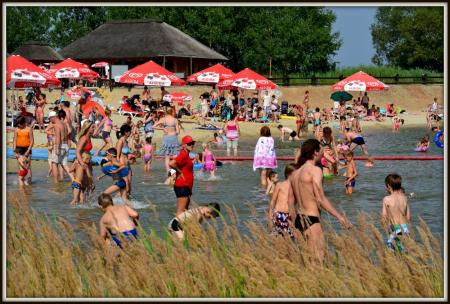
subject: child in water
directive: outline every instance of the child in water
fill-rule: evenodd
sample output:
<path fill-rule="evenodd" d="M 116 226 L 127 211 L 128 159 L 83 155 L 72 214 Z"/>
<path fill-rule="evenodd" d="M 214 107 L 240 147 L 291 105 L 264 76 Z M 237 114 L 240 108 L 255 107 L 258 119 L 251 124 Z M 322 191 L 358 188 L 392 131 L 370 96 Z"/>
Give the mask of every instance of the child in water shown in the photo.
<path fill-rule="evenodd" d="M 338 153 L 338 159 L 343 158 L 344 158 L 345 153 L 349 150 L 349 145 L 345 144 L 344 144 L 342 139 L 338 139 L 337 142 L 336 148 Z"/>
<path fill-rule="evenodd" d="M 173 186 L 175 184 L 176 176 L 176 170 L 173 169 L 169 169 L 168 173 L 168 177 L 166 179 L 164 183 L 166 185 Z"/>
<path fill-rule="evenodd" d="M 131 241 L 138 238 L 138 234 L 136 230 L 137 225 L 137 221 L 139 218 L 139 214 L 129 206 L 125 205 L 114 205 L 111 195 L 103 193 L 98 197 L 98 203 L 104 213 L 100 220 L 99 227 L 100 225 L 100 237 L 110 244 L 108 233 L 119 248 L 123 249 L 122 242 L 118 236 L 118 234 L 125 239 Z"/>
<path fill-rule="evenodd" d="M 267 172 L 267 184 L 266 195 L 272 195 L 276 185 L 278 181 L 278 173 L 274 171 L 270 170 L 271 171 Z"/>
<path fill-rule="evenodd" d="M 353 157 L 354 156 L 352 151 L 348 151 L 345 155 L 345 158 L 347 162 L 347 169 L 345 174 L 346 178 L 345 185 L 346 189 L 346 193 L 350 195 L 353 193 L 353 189 L 355 185 L 355 180 L 356 176 L 358 175 Z"/>
<path fill-rule="evenodd" d="M 187 210 L 182 213 L 178 216 L 174 217 L 168 224 L 168 229 L 171 233 L 175 233 L 176 236 L 180 239 L 184 239 L 184 232 L 182 226 L 182 224 L 188 221 L 193 220 L 198 221 L 196 222 L 201 223 L 204 219 L 215 218 L 219 215 L 220 209 L 220 205 L 217 203 L 210 203 L 206 206 L 204 206 Z"/>
<path fill-rule="evenodd" d="M 286 166 L 284 174 L 285 174 L 285 180 L 276 184 L 271 201 L 269 207 L 268 217 L 269 227 L 270 230 L 274 229 L 273 230 L 283 235 L 287 233 L 290 237 L 294 237 L 293 231 L 290 226 L 291 217 L 289 211 L 289 200 L 290 182 L 288 178 L 298 167 L 296 164 L 290 164 Z"/>
<path fill-rule="evenodd" d="M 429 147 L 429 135 L 425 135 L 425 136 L 421 138 L 420 142 L 417 144 L 417 148 L 423 150 L 427 150 Z"/>
<path fill-rule="evenodd" d="M 211 175 L 212 178 L 215 177 L 216 165 L 216 160 L 214 155 L 207 147 L 207 143 L 203 143 L 202 145 L 202 149 L 203 151 L 201 161 L 203 165 L 203 170 L 205 171 L 209 171 Z"/>
<path fill-rule="evenodd" d="M 372 167 L 374 166 L 374 162 L 373 158 L 370 157 L 369 156 L 365 165 L 367 167 Z"/>
<path fill-rule="evenodd" d="M 389 174 L 385 179 L 386 188 L 389 195 L 383 198 L 382 217 L 383 224 L 388 225 L 390 234 L 387 243 L 389 248 L 403 252 L 404 249 L 399 236 L 403 234 L 409 235 L 408 225 L 410 221 L 410 212 L 406 196 L 402 190 L 401 182 L 402 182 L 401 176 L 397 174 Z"/>
<path fill-rule="evenodd" d="M 69 170 L 70 173 L 73 173 L 72 185 L 73 193 L 73 198 L 70 204 L 84 203 L 85 195 L 86 191 L 91 188 L 93 184 L 92 176 L 90 176 L 90 172 L 88 167 L 84 167 L 75 160 Z M 89 153 L 82 153 L 82 159 L 84 164 L 88 165 L 90 164 L 91 156 Z M 87 181 L 84 179 L 87 175 Z"/>
<path fill-rule="evenodd" d="M 16 158 L 18 162 L 19 166 L 18 177 L 18 185 L 21 186 L 26 185 L 30 185 L 25 177 L 27 176 L 29 169 L 29 163 L 28 158 L 23 155 L 16 153 Z"/>
<path fill-rule="evenodd" d="M 148 172 L 150 171 L 150 167 L 152 162 L 153 154 L 152 137 L 147 137 L 145 140 L 146 142 L 143 148 L 143 151 L 142 155 L 144 163 L 144 172 Z"/>

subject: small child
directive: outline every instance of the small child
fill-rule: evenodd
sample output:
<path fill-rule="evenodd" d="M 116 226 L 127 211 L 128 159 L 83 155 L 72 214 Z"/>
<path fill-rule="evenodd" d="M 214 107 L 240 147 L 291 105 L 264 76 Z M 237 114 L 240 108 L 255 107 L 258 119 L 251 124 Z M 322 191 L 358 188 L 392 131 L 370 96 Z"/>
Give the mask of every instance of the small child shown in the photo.
<path fill-rule="evenodd" d="M 272 195 L 274 191 L 276 185 L 278 181 L 278 173 L 274 171 L 270 170 L 267 174 L 267 184 L 266 195 Z"/>
<path fill-rule="evenodd" d="M 417 148 L 424 150 L 427 150 L 429 147 L 429 135 L 425 135 L 420 141 L 417 145 Z"/>
<path fill-rule="evenodd" d="M 141 150 L 143 146 L 142 143 L 139 133 L 135 133 L 133 137 L 133 146 L 132 150 L 133 150 L 135 155 L 137 158 L 141 157 Z"/>
<path fill-rule="evenodd" d="M 100 237 L 110 244 L 108 237 L 108 233 L 110 234 L 111 238 L 119 248 L 123 249 L 121 240 L 118 234 L 130 241 L 138 238 L 138 234 L 136 230 L 137 225 L 137 221 L 139 218 L 139 214 L 129 206 L 125 205 L 114 206 L 111 195 L 103 193 L 98 198 L 98 202 L 104 213 L 100 220 L 99 226 L 100 228 Z"/>
<path fill-rule="evenodd" d="M 101 163 L 103 173 L 97 179 L 99 180 L 105 176 L 108 175 L 112 177 L 113 181 L 117 181 L 103 192 L 105 194 L 113 194 L 119 190 L 120 196 L 125 204 L 129 204 L 130 203 L 127 196 L 126 185 L 127 184 L 125 179 L 127 175 L 128 177 L 129 168 L 122 162 L 117 161 L 117 152 L 116 148 L 111 148 L 107 150 L 106 155 L 107 161 Z"/>
<path fill-rule="evenodd" d="M 337 142 L 336 148 L 338 153 L 338 158 L 344 158 L 345 153 L 349 150 L 349 146 L 346 144 L 344 144 L 342 139 L 338 139 Z"/>
<path fill-rule="evenodd" d="M 291 129 L 280 124 L 276 127 L 281 131 L 281 141 L 284 142 L 284 140 L 285 134 L 289 134 L 289 141 L 295 140 L 299 140 L 298 135 L 297 137 L 297 132 Z"/>
<path fill-rule="evenodd" d="M 73 173 L 73 177 L 71 186 L 73 190 L 73 198 L 70 203 L 71 205 L 81 203 L 83 203 L 85 199 L 85 194 L 88 189 L 92 188 L 93 184 L 92 176 L 88 167 L 83 167 L 78 161 L 74 161 L 72 165 L 69 169 L 69 173 Z M 82 153 L 82 159 L 84 164 L 89 165 L 92 157 L 89 153 Z M 85 181 L 85 176 L 87 176 L 87 181 Z"/>
<path fill-rule="evenodd" d="M 289 212 L 289 199 L 288 201 L 290 186 L 289 176 L 299 167 L 295 164 L 288 164 L 285 169 L 285 180 L 276 184 L 271 201 L 269 206 L 268 219 L 269 225 L 269 229 L 273 230 L 283 235 L 287 233 L 291 238 L 295 236 L 294 235 L 289 223 L 292 219 Z"/>
<path fill-rule="evenodd" d="M 28 173 L 30 165 L 27 157 L 18 153 L 16 153 L 16 158 L 18 162 L 19 166 L 18 175 L 18 185 L 21 186 L 26 185 L 30 185 L 25 177 L 29 174 Z"/>
<path fill-rule="evenodd" d="M 383 198 L 382 216 L 382 220 L 384 224 L 389 226 L 389 232 L 390 234 L 387 243 L 389 248 L 403 252 L 404 248 L 399 237 L 399 236 L 403 234 L 409 235 L 408 225 L 410 221 L 410 212 L 406 196 L 402 190 L 401 182 L 402 182 L 401 176 L 397 174 L 389 174 L 385 179 L 386 188 L 389 195 Z"/>
<path fill-rule="evenodd" d="M 168 230 L 174 233 L 179 239 L 183 239 L 184 236 L 184 232 L 182 228 L 181 224 L 189 220 L 195 220 L 199 223 L 201 223 L 205 217 L 207 219 L 211 218 L 215 218 L 219 216 L 220 209 L 220 205 L 217 203 L 210 203 L 206 206 L 204 206 L 187 210 L 182 213 L 178 216 L 173 218 L 168 225 Z"/>
<path fill-rule="evenodd" d="M 345 185 L 346 189 L 346 193 L 350 195 L 353 193 L 353 189 L 355 185 L 355 179 L 358 174 L 357 173 L 356 166 L 353 157 L 354 156 L 352 151 L 348 151 L 345 155 L 345 158 L 347 162 L 347 167 L 345 175 L 346 177 Z"/>
<path fill-rule="evenodd" d="M 175 184 L 176 176 L 176 170 L 173 169 L 169 169 L 168 173 L 168 177 L 166 179 L 164 183 L 166 185 L 173 186 Z"/>
<path fill-rule="evenodd" d="M 215 177 L 216 165 L 216 160 L 214 154 L 207 148 L 207 144 L 203 142 L 202 146 L 203 152 L 201 161 L 203 165 L 203 170 L 205 171 L 209 171 L 211 175 L 211 177 Z"/>
<path fill-rule="evenodd" d="M 146 142 L 143 148 L 143 154 L 142 152 L 144 164 L 144 172 L 148 172 L 150 171 L 150 167 L 152 162 L 153 154 L 152 137 L 147 137 L 145 140 Z"/>
<path fill-rule="evenodd" d="M 374 162 L 373 158 L 370 157 L 369 156 L 365 165 L 367 167 L 372 167 L 374 166 Z"/>

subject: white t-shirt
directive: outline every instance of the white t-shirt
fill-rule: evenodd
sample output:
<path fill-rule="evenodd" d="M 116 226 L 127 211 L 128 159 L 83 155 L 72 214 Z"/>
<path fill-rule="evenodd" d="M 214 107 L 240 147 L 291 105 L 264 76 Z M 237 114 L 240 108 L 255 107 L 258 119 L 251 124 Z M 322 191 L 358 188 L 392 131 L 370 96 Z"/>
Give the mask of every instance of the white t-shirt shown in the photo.
<path fill-rule="evenodd" d="M 433 102 L 431 109 L 433 112 L 436 112 L 438 108 L 437 102 Z"/>
<path fill-rule="evenodd" d="M 263 100 L 263 106 L 265 107 L 269 107 L 271 103 L 272 97 L 269 95 L 264 95 Z"/>

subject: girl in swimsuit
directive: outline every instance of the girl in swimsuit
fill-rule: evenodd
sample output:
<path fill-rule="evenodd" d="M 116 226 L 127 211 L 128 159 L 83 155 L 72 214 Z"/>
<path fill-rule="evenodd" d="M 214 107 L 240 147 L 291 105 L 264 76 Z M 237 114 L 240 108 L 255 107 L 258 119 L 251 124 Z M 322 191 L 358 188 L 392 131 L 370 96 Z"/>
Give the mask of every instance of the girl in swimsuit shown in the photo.
<path fill-rule="evenodd" d="M 131 194 L 131 188 L 132 172 L 131 167 L 128 160 L 128 155 L 131 151 L 128 145 L 128 141 L 127 141 L 131 134 L 132 129 L 129 125 L 125 124 L 120 127 L 120 137 L 116 144 L 117 156 L 116 155 L 117 160 L 128 167 L 128 172 L 127 176 L 123 177 L 123 178 L 126 183 L 126 192 Z"/>
<path fill-rule="evenodd" d="M 147 137 L 145 140 L 146 142 L 143 148 L 143 154 L 142 152 L 144 163 L 144 172 L 149 172 L 150 170 L 151 162 L 152 164 L 153 152 L 152 139 L 151 137 Z"/>
<path fill-rule="evenodd" d="M 211 175 L 211 179 L 215 177 L 216 165 L 216 161 L 215 157 L 211 151 L 207 148 L 207 144 L 203 142 L 202 147 L 203 151 L 202 156 L 203 170 L 205 171 L 209 171 Z"/>
<path fill-rule="evenodd" d="M 113 123 L 111 119 L 111 110 L 108 108 L 105 109 L 106 118 L 101 121 L 96 129 L 94 133 L 95 135 L 99 134 L 101 129 L 102 129 L 101 133 L 104 144 L 99 148 L 95 154 L 97 157 L 103 149 L 108 145 L 108 148 L 112 148 L 113 144 L 112 139 L 110 135 L 113 128 Z"/>
<path fill-rule="evenodd" d="M 40 132 L 45 132 L 44 127 L 44 123 L 43 119 L 44 113 L 44 108 L 46 103 L 45 96 L 46 98 L 45 94 L 40 94 L 40 95 L 36 101 L 36 107 L 35 114 L 38 124 Z"/>
<path fill-rule="evenodd" d="M 178 141 L 178 137 L 177 137 L 180 132 L 180 126 L 178 120 L 173 116 L 173 112 L 172 108 L 168 108 L 165 116 L 156 123 L 152 128 L 158 130 L 163 130 L 164 133 L 163 138 L 162 146 L 160 151 L 165 155 L 165 161 L 166 171 L 169 171 L 170 167 L 169 166 L 170 158 L 179 154 L 180 148 Z"/>
<path fill-rule="evenodd" d="M 322 159 L 324 166 L 323 170 L 324 176 L 329 176 L 332 174 L 336 175 L 338 172 L 337 167 L 337 163 L 338 159 L 337 158 L 338 152 L 336 146 L 334 137 L 332 133 L 332 129 L 329 127 L 323 127 L 323 134 L 320 140 L 320 144 L 323 149 L 323 159 Z"/>

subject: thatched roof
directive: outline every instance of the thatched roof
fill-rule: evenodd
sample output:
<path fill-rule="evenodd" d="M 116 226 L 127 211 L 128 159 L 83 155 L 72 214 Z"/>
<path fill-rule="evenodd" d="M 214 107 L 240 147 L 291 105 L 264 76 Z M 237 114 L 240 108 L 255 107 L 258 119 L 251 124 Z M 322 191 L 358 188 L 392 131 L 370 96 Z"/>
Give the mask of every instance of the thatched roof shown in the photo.
<path fill-rule="evenodd" d="M 80 60 L 101 59 L 142 59 L 166 56 L 181 57 L 187 57 L 217 60 L 228 60 L 227 58 L 174 27 L 164 22 L 152 20 L 127 20 L 125 21 L 111 21 L 100 26 L 88 34 L 65 47 L 59 52 L 64 56 Z"/>
<path fill-rule="evenodd" d="M 30 41 L 25 43 L 18 48 L 12 53 L 15 55 L 20 55 L 25 58 L 33 62 L 58 62 L 65 59 L 60 54 L 45 43 L 36 41 Z"/>

